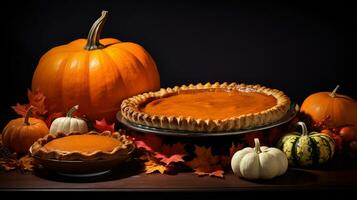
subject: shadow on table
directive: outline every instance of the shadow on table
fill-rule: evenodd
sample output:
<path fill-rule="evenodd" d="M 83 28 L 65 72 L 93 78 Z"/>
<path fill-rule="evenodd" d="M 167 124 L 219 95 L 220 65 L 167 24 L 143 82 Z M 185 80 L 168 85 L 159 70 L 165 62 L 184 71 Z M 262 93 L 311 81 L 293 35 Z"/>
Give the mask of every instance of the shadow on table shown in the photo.
<path fill-rule="evenodd" d="M 62 182 L 83 183 L 100 182 L 114 180 L 122 179 L 142 173 L 142 165 L 138 162 L 134 160 L 131 160 L 121 164 L 114 169 L 102 172 L 95 173 L 91 174 L 68 174 L 58 173 L 53 171 L 49 171 L 44 169 L 36 169 L 34 172 L 35 175 L 41 178 L 50 180 L 55 181 Z"/>
<path fill-rule="evenodd" d="M 300 169 L 293 168 L 289 168 L 287 172 L 283 175 L 270 180 L 248 180 L 257 184 L 272 185 L 297 185 L 310 184 L 317 181 L 318 177 L 314 174 L 310 172 Z"/>

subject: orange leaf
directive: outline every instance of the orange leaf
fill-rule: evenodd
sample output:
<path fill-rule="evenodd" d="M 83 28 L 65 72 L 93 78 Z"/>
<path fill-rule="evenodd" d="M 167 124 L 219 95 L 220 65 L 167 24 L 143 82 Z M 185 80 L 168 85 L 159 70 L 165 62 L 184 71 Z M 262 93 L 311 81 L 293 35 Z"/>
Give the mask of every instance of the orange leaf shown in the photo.
<path fill-rule="evenodd" d="M 114 132 L 114 129 L 115 123 L 114 123 L 110 125 L 108 125 L 108 124 L 104 118 L 103 119 L 99 121 L 97 120 L 95 121 L 94 128 L 95 128 L 99 131 L 104 132 L 102 131 L 107 131 Z"/>
<path fill-rule="evenodd" d="M 211 152 L 211 147 L 207 148 L 203 147 L 198 147 L 200 146 L 195 145 L 195 150 L 196 158 L 195 158 L 187 163 L 190 167 L 194 169 L 199 167 L 203 166 L 203 167 L 211 165 L 215 165 L 220 161 L 219 156 L 213 156 Z"/>
<path fill-rule="evenodd" d="M 45 104 L 45 100 L 46 98 L 43 93 L 38 90 L 40 89 L 35 90 L 34 92 L 29 89 L 28 90 L 28 96 L 29 104 L 35 107 L 34 112 L 35 116 L 37 115 L 42 116 L 40 115 L 44 115 L 48 112 L 47 111 Z"/>
<path fill-rule="evenodd" d="M 32 112 L 32 117 L 36 118 L 43 119 L 44 115 L 48 112 L 45 105 L 45 101 L 46 97 L 38 90 L 37 90 L 34 92 L 32 92 L 29 88 L 28 91 L 28 98 L 29 102 L 28 104 L 24 104 L 22 105 L 18 103 L 14 106 L 11 106 L 14 111 L 18 114 L 24 117 L 28 109 L 31 105 L 35 107 L 34 108 Z"/>
<path fill-rule="evenodd" d="M 11 106 L 12 109 L 19 115 L 23 117 L 24 117 L 27 111 L 30 106 L 31 105 L 27 104 L 22 105 L 18 103 L 14 106 Z"/>
<path fill-rule="evenodd" d="M 18 166 L 18 161 L 17 163 L 16 159 L 0 159 L 0 166 L 6 171 L 8 171 L 16 169 Z"/>
<path fill-rule="evenodd" d="M 184 148 L 184 145 L 180 143 L 177 143 L 171 146 L 169 145 L 163 145 L 162 150 L 162 152 L 156 152 L 155 157 L 159 159 L 161 159 L 159 160 L 167 165 L 168 165 L 175 162 L 184 162 L 183 158 L 186 154 L 186 152 Z"/>
<path fill-rule="evenodd" d="M 34 165 L 34 160 L 31 156 L 28 155 L 24 156 L 21 158 L 20 157 L 19 164 L 21 171 L 33 171 Z"/>
<path fill-rule="evenodd" d="M 199 176 L 207 176 L 205 175 L 211 176 L 223 178 L 224 176 L 224 170 L 218 165 L 211 167 L 202 167 L 195 169 L 195 174 L 197 174 Z"/>
<path fill-rule="evenodd" d="M 155 135 L 151 134 L 146 134 L 142 135 L 136 134 L 134 134 L 131 136 L 133 140 L 137 147 L 148 151 L 152 151 L 154 152 L 159 151 L 162 145 L 162 141 L 161 138 Z"/>
<path fill-rule="evenodd" d="M 147 154 L 143 156 L 139 159 L 146 160 L 148 160 L 144 163 L 145 167 L 145 173 L 148 174 L 159 171 L 162 175 L 168 169 L 167 167 L 161 164 L 153 157 Z"/>
<path fill-rule="evenodd" d="M 224 172 L 222 168 L 219 164 L 220 160 L 220 156 L 213 156 L 211 151 L 211 147 L 208 148 L 202 147 L 195 145 L 195 151 L 196 157 L 192 160 L 185 163 L 193 169 L 194 169 L 196 174 L 199 176 L 203 176 L 207 175 L 212 176 L 223 177 Z"/>

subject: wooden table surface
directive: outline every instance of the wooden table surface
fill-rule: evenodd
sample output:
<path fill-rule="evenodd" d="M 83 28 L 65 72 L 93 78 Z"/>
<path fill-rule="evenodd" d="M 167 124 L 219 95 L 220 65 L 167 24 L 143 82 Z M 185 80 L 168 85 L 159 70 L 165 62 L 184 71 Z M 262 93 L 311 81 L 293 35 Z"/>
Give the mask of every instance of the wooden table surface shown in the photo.
<path fill-rule="evenodd" d="M 347 160 L 343 160 L 335 161 L 322 170 L 289 168 L 286 174 L 273 180 L 259 181 L 250 181 L 238 178 L 231 173 L 227 173 L 223 179 L 211 177 L 198 177 L 194 174 L 190 172 L 180 173 L 176 175 L 144 174 L 139 169 L 138 164 L 132 162 L 120 167 L 119 168 L 101 176 L 81 178 L 66 177 L 40 170 L 29 174 L 23 174 L 19 171 L 5 172 L 0 172 L 0 190 L 94 190 L 127 191 L 254 191 L 311 190 L 352 190 L 357 189 L 357 162 L 354 158 Z"/>

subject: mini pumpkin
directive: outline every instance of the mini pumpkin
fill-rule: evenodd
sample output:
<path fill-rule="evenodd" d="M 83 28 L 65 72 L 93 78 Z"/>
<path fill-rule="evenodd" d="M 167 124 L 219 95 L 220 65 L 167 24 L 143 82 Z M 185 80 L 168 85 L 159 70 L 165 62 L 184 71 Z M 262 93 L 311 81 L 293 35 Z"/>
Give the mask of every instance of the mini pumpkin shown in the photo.
<path fill-rule="evenodd" d="M 357 126 L 357 102 L 353 99 L 345 95 L 337 94 L 339 86 L 338 84 L 335 89 L 331 92 L 321 92 L 315 93 L 307 97 L 303 102 L 300 111 L 305 114 L 313 120 L 313 122 L 317 123 L 322 121 L 326 121 L 326 125 L 330 128 L 340 127 L 344 126 L 353 125 Z"/>
<path fill-rule="evenodd" d="M 288 165 L 288 161 L 286 155 L 279 149 L 275 148 L 271 148 L 264 146 L 260 147 L 260 143 L 258 138 L 254 138 L 255 146 L 256 147 L 252 148 L 248 147 L 238 151 L 234 154 L 231 160 L 231 166 L 234 173 L 239 176 L 248 179 L 271 179 L 277 176 L 283 175 L 287 171 Z"/>
<path fill-rule="evenodd" d="M 286 154 L 290 164 L 294 166 L 317 166 L 328 161 L 333 157 L 335 149 L 335 142 L 331 137 L 326 134 L 315 132 L 309 133 L 305 123 L 301 121 L 297 123 L 302 129 L 302 133 L 296 132 L 289 133 L 283 136 L 278 143 L 278 147 Z"/>
<path fill-rule="evenodd" d="M 73 117 L 73 113 L 78 110 L 79 106 L 77 105 L 75 106 L 73 106 L 67 113 L 66 117 L 60 117 L 54 120 L 51 125 L 50 128 L 49 133 L 52 134 L 56 134 L 60 132 L 63 133 L 73 133 L 77 132 L 80 133 L 84 133 L 88 132 L 88 127 L 86 121 L 85 121 L 82 119 Z"/>
<path fill-rule="evenodd" d="M 109 122 L 115 122 L 115 115 L 120 109 L 121 101 L 126 98 L 145 92 L 158 90 L 160 87 L 160 77 L 155 62 L 147 51 L 140 45 L 130 42 L 124 42 L 111 38 L 100 39 L 101 32 L 108 15 L 108 11 L 103 11 L 101 16 L 93 25 L 89 32 L 87 39 L 80 39 L 73 41 L 68 44 L 55 47 L 42 56 L 33 75 L 32 82 L 32 89 L 41 91 L 46 97 L 46 103 L 47 107 L 50 112 L 63 112 L 67 110 L 72 106 L 77 104 L 81 104 L 81 110 L 87 115 L 88 119 L 93 120 L 105 118 Z"/>
<path fill-rule="evenodd" d="M 48 134 L 48 128 L 45 122 L 39 119 L 30 117 L 31 114 L 34 107 L 30 107 L 27 111 L 25 117 L 19 118 L 12 120 L 7 124 L 3 130 L 2 135 L 2 139 L 4 146 L 8 148 L 12 151 L 21 154 L 27 153 L 31 145 L 38 139 L 43 137 Z"/>

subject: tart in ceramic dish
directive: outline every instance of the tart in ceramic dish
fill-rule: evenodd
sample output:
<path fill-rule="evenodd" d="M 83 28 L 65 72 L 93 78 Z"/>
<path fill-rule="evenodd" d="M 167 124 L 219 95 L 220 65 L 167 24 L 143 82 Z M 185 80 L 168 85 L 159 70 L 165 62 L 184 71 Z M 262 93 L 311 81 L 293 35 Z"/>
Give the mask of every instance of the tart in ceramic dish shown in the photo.
<path fill-rule="evenodd" d="M 121 105 L 121 112 L 124 118 L 129 121 L 134 123 L 152 127 L 199 132 L 209 132 L 232 131 L 257 127 L 269 124 L 277 121 L 283 117 L 289 109 L 290 105 L 290 99 L 281 91 L 258 85 L 251 85 L 232 83 L 215 83 L 213 84 L 207 83 L 205 84 L 200 84 L 163 89 L 155 92 L 146 93 L 132 97 L 123 101 Z"/>
<path fill-rule="evenodd" d="M 73 133 L 67 134 L 59 133 L 56 135 L 49 134 L 35 142 L 31 147 L 30 152 L 32 156 L 43 159 L 50 159 L 70 161 L 84 161 L 114 159 L 121 157 L 126 157 L 133 151 L 135 147 L 134 143 L 125 136 L 118 133 L 119 132 L 112 133 L 108 131 L 105 131 L 101 133 L 96 132 L 80 133 Z"/>

